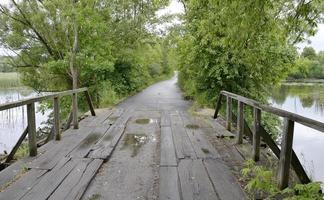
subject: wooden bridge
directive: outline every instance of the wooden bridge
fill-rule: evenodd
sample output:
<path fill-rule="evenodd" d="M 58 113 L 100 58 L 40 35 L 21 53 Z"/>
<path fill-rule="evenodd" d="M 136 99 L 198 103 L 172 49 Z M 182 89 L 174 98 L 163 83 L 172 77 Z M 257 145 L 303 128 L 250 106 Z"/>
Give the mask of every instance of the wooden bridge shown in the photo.
<path fill-rule="evenodd" d="M 218 115 L 223 96 L 227 96 L 227 130 L 211 117 L 192 116 L 187 112 L 191 104 L 183 99 L 179 90 L 176 86 L 176 76 L 170 80 L 161 82 L 151 86 L 140 93 L 123 101 L 114 108 L 94 110 L 87 89 L 81 89 L 52 94 L 7 104 L 0 106 L 0 110 L 27 105 L 28 126 L 19 140 L 16 146 L 8 156 L 7 161 L 12 159 L 17 149 L 28 133 L 30 156 L 14 163 L 0 172 L 0 200 L 27 199 L 33 200 L 42 199 L 113 199 L 119 200 L 150 199 L 173 200 L 208 199 L 232 200 L 247 198 L 235 173 L 235 167 L 240 166 L 245 159 L 236 146 L 243 142 L 243 134 L 251 137 L 253 145 L 253 158 L 258 161 L 260 157 L 260 137 L 264 140 L 279 159 L 279 184 L 281 188 L 287 187 L 290 163 L 303 183 L 310 182 L 297 157 L 292 150 L 293 126 L 294 121 L 298 122 L 319 130 L 323 131 L 324 124 L 278 109 L 262 105 L 252 100 L 227 92 L 222 92 L 217 102 L 214 118 Z M 35 118 L 35 102 L 54 99 L 54 131 L 48 143 L 37 149 Z M 261 111 L 266 111 L 285 117 L 285 125 L 281 151 L 261 125 Z M 73 103 L 73 128 L 61 128 L 59 114 L 59 99 L 66 95 L 72 95 Z M 77 94 L 83 92 L 89 105 L 91 115 L 79 122 L 77 116 Z M 243 109 L 245 104 L 254 107 L 254 127 L 251 131 L 244 119 Z M 221 138 L 234 135 L 230 131 L 236 118 L 238 130 L 235 141 L 229 142 Z M 232 99 L 238 100 L 238 119 L 232 111 Z"/>

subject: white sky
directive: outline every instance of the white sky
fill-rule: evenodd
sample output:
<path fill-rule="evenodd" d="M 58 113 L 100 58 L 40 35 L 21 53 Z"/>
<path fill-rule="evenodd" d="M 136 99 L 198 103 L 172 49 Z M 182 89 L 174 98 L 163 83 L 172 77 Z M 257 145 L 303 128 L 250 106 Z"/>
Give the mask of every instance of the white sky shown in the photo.
<path fill-rule="evenodd" d="M 296 45 L 301 49 L 306 46 L 312 46 L 317 52 L 320 51 L 324 51 L 324 24 L 320 24 L 318 28 L 318 32 L 315 35 L 315 36 L 309 38 L 310 44 L 309 44 L 306 42 Z M 169 6 L 157 12 L 157 15 L 160 16 L 167 14 L 170 14 L 183 13 L 184 11 L 183 5 L 176 0 L 172 0 Z M 6 55 L 6 50 L 0 47 L 0 55 Z M 0 0 L 0 3 L 3 4 L 8 2 L 10 0 Z"/>

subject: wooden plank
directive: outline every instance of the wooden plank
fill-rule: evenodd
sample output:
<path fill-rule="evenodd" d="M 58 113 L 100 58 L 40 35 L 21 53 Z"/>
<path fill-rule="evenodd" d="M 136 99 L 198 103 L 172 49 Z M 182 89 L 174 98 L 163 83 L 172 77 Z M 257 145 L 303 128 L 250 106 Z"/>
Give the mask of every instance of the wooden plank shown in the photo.
<path fill-rule="evenodd" d="M 196 118 L 192 116 L 191 116 L 186 112 L 182 113 L 181 112 L 181 116 L 186 128 L 185 129 L 188 136 L 191 142 L 197 156 L 197 158 L 203 158 L 201 159 L 212 158 L 220 158 L 219 154 L 216 150 L 207 140 L 204 136 L 205 132 L 201 127 L 205 127 L 204 126 L 202 122 L 202 119 Z"/>
<path fill-rule="evenodd" d="M 15 154 L 26 137 L 28 133 L 28 127 L 27 127 L 22 134 L 13 148 L 10 153 L 7 157 L 5 161 L 5 163 L 9 163 L 14 157 Z"/>
<path fill-rule="evenodd" d="M 160 166 L 177 166 L 177 161 L 175 153 L 175 148 L 174 146 L 172 132 L 171 127 L 161 127 L 161 149 L 160 162 Z"/>
<path fill-rule="evenodd" d="M 319 121 L 308 118 L 282 109 L 266 105 L 262 105 L 261 103 L 251 99 L 232 93 L 225 91 L 221 91 L 221 93 L 225 95 L 235 99 L 253 107 L 260 109 L 260 110 L 268 112 L 282 117 L 291 119 L 291 120 L 317 130 L 321 132 L 324 132 L 324 123 Z"/>
<path fill-rule="evenodd" d="M 176 115 L 171 115 L 171 127 L 173 135 L 173 137 L 176 153 L 178 159 L 191 158 L 197 158 L 197 157 L 194 150 L 190 140 L 187 134 L 180 116 L 179 114 L 174 114 Z"/>
<path fill-rule="evenodd" d="M 74 149 L 93 131 L 93 127 L 79 127 L 81 128 L 77 130 L 73 129 L 69 129 L 66 134 L 69 135 L 60 141 L 57 141 L 53 140 L 47 144 L 50 148 L 46 149 L 46 152 L 41 155 L 36 159 L 27 165 L 29 168 L 42 169 L 47 169 L 49 170 L 53 168 L 61 159 L 67 155 Z"/>
<path fill-rule="evenodd" d="M 81 159 L 77 164 L 75 167 L 58 187 L 53 194 L 50 195 L 49 200 L 68 199 L 81 199 L 81 198 L 89 184 L 96 174 L 103 162 L 101 159 Z"/>
<path fill-rule="evenodd" d="M 113 125 L 106 133 L 98 143 L 92 147 L 90 152 L 88 156 L 86 157 L 91 158 L 102 159 L 105 161 L 107 161 L 111 155 L 115 148 L 122 135 L 123 134 L 126 127 L 126 125 L 122 126 L 119 126 Z"/>
<path fill-rule="evenodd" d="M 162 200 L 180 200 L 180 191 L 179 184 L 180 186 L 178 175 L 177 167 L 160 167 L 160 171 L 159 188 L 159 199 Z"/>
<path fill-rule="evenodd" d="M 27 112 L 28 130 L 28 137 L 29 151 L 29 155 L 32 156 L 36 156 L 37 154 L 37 146 L 36 131 L 36 127 L 35 110 L 35 104 L 33 103 L 29 104 L 27 104 Z"/>
<path fill-rule="evenodd" d="M 59 186 L 64 180 L 72 171 L 78 163 L 79 159 L 62 158 L 60 162 L 56 165 L 54 169 L 50 171 L 40 178 L 40 181 L 31 188 L 21 199 L 22 200 L 41 200 L 48 199 L 50 196 Z"/>
<path fill-rule="evenodd" d="M 194 200 L 198 199 L 211 200 L 217 200 L 219 199 L 215 192 L 212 184 L 206 171 L 205 167 L 202 162 L 202 160 L 198 160 L 184 159 L 186 160 L 181 160 L 179 164 L 178 170 L 180 181 L 182 194 L 182 198 L 186 200 Z"/>
<path fill-rule="evenodd" d="M 215 110 L 213 118 L 216 119 L 218 115 L 220 108 L 221 108 L 222 98 L 223 95 L 220 93 L 219 95 L 215 106 Z"/>
<path fill-rule="evenodd" d="M 260 157 L 260 139 L 261 133 L 260 135 L 261 118 L 261 110 L 254 108 L 254 121 L 253 126 L 254 124 L 253 135 L 253 148 L 252 157 L 254 161 L 259 161 Z"/>
<path fill-rule="evenodd" d="M 60 140 L 61 138 L 60 121 L 60 112 L 59 103 L 59 99 L 60 98 L 56 97 L 54 99 L 54 130 L 55 138 L 56 140 Z M 49 138 L 52 139 L 54 138 Z M 53 135 L 52 133 L 51 135 Z"/>
<path fill-rule="evenodd" d="M 96 115 L 93 104 L 91 98 L 91 97 L 88 90 L 84 92 L 85 94 L 86 99 L 88 103 L 90 111 L 92 116 L 96 116 Z"/>
<path fill-rule="evenodd" d="M 292 152 L 293 139 L 294 127 L 294 122 L 286 118 L 284 120 L 284 126 L 282 139 L 281 148 L 280 159 L 279 163 L 278 184 L 280 189 L 284 189 L 284 188 L 288 187 L 289 175 L 290 167 Z"/>
<path fill-rule="evenodd" d="M 110 125 L 105 125 L 103 126 L 98 126 L 93 129 L 90 134 L 86 135 L 88 136 L 82 140 L 71 152 L 66 155 L 67 156 L 74 158 L 83 158 L 87 156 L 90 152 L 91 151 L 93 146 L 103 137 L 110 127 Z"/>
<path fill-rule="evenodd" d="M 222 161 L 218 160 L 217 160 L 208 159 L 203 161 L 204 165 L 205 165 L 208 172 L 210 178 L 220 199 L 225 200 L 233 200 L 238 199 L 242 200 L 247 198 L 242 189 L 239 183 L 233 175 L 231 171 L 229 169 Z"/>
<path fill-rule="evenodd" d="M 242 144 L 243 140 L 244 130 L 244 103 L 239 101 L 238 102 L 238 110 L 237 127 L 237 142 L 235 143 L 239 144 Z"/>
<path fill-rule="evenodd" d="M 11 183 L 9 187 L 5 188 L 5 190 L 1 192 L 0 193 L 0 199 L 7 200 L 16 200 L 20 199 L 38 183 L 41 179 L 47 172 L 47 170 L 42 170 L 32 169 L 30 170 L 24 174 L 22 174 L 20 178 L 12 183 Z"/>
<path fill-rule="evenodd" d="M 226 97 L 227 101 L 226 114 L 226 129 L 229 131 L 231 131 L 232 115 L 232 99 L 228 96 Z"/>
<path fill-rule="evenodd" d="M 46 95 L 43 95 L 35 97 L 30 98 L 26 98 L 22 100 L 12 102 L 3 104 L 0 105 L 0 111 L 6 110 L 12 108 L 22 106 L 29 104 L 30 104 L 48 99 L 50 99 L 56 97 L 60 97 L 70 95 L 73 93 L 77 93 L 86 91 L 88 89 L 86 88 L 79 88 L 79 89 L 63 91 L 64 92 L 59 92 Z"/>
<path fill-rule="evenodd" d="M 171 126 L 170 117 L 170 112 L 166 111 L 163 111 L 161 117 L 161 127 L 166 126 Z"/>
<path fill-rule="evenodd" d="M 73 93 L 72 98 L 72 107 L 73 123 L 73 127 L 74 129 L 78 129 L 79 128 L 78 115 L 78 106 L 77 97 L 77 93 Z"/>

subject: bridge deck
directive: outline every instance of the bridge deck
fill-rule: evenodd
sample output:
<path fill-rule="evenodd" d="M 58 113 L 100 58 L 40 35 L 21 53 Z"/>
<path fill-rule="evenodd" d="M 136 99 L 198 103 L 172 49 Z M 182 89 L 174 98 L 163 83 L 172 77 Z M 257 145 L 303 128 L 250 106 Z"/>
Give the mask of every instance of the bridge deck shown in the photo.
<path fill-rule="evenodd" d="M 185 200 L 196 199 L 219 199 L 223 200 L 246 199 L 245 195 L 236 179 L 225 161 L 229 156 L 228 147 L 215 149 L 207 138 L 217 135 L 228 134 L 225 129 L 214 121 L 191 116 L 187 113 L 190 103 L 182 99 L 181 94 L 175 84 L 176 78 L 153 85 L 137 95 L 127 99 L 114 108 L 101 110 L 96 117 L 89 116 L 80 122 L 80 128 L 76 130 L 70 129 L 63 133 L 61 141 L 52 141 L 40 148 L 40 154 L 35 158 L 28 158 L 9 167 L 0 173 L 0 199 L 29 199 L 33 200 L 42 199 L 112 199 L 116 200 L 153 199 L 181 199 Z M 221 142 L 217 142 L 222 147 Z"/>

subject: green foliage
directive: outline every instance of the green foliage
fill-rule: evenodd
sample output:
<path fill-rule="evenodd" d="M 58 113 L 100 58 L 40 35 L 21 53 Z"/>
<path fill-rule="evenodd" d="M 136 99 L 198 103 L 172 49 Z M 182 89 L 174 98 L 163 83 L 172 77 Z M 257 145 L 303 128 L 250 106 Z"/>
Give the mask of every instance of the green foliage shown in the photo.
<path fill-rule="evenodd" d="M 29 1 L 11 1 L 10 5 L 0 5 L 0 43 L 16 52 L 17 56 L 11 58 L 13 64 L 18 70 L 24 84 L 31 87 L 37 91 L 48 92 L 71 89 L 75 72 L 77 76 L 77 83 L 79 87 L 89 87 L 95 106 L 106 106 L 116 102 L 125 96 L 135 93 L 154 81 L 168 75 L 173 71 L 170 64 L 173 57 L 169 56 L 173 47 L 166 36 L 158 36 L 147 28 L 158 22 L 155 16 L 156 11 L 168 4 L 169 0 L 155 1 L 133 1 L 129 0 L 123 1 L 101 0 L 74 1 L 66 0 L 33 0 Z M 75 36 L 75 29 L 78 35 L 76 57 L 73 68 L 71 68 L 72 52 Z M 63 100 L 61 103 L 64 108 L 63 113 L 70 109 L 70 102 Z"/>
<path fill-rule="evenodd" d="M 20 79 L 19 74 L 18 74 L 15 72 L 9 72 L 11 73 L 5 72 L 7 73 L 0 73 L 0 88 L 9 88 L 18 87 L 22 86 Z"/>
<path fill-rule="evenodd" d="M 310 199 L 319 200 L 324 198 L 324 196 L 321 192 L 321 182 L 314 182 L 307 184 L 297 184 L 290 188 L 286 188 L 285 190 L 281 191 L 278 190 L 276 180 L 274 176 L 273 169 L 269 170 L 265 167 L 259 166 L 255 164 L 253 160 L 248 160 L 244 163 L 244 167 L 241 171 L 242 179 L 247 182 L 245 188 L 253 197 L 255 193 L 260 194 L 263 198 L 268 199 L 274 199 L 297 200 L 308 200 Z"/>
<path fill-rule="evenodd" d="M 185 2 L 184 26 L 178 32 L 180 38 L 178 44 L 179 58 L 179 84 L 186 95 L 195 98 L 200 104 L 212 106 L 217 95 L 222 89 L 237 93 L 263 101 L 265 100 L 265 92 L 269 85 L 276 85 L 285 77 L 294 64 L 297 53 L 294 44 L 304 38 L 307 34 L 314 35 L 314 30 L 321 17 L 320 1 L 314 1 L 307 3 L 302 1 L 295 3 L 287 0 L 277 1 L 257 1 L 253 0 L 245 1 L 206 1 L 189 0 Z"/>
<path fill-rule="evenodd" d="M 290 80 L 291 79 L 300 79 L 307 78 L 316 79 L 320 79 L 324 78 L 324 53 L 322 52 L 321 52 L 317 54 L 313 48 L 311 47 L 305 47 L 302 53 L 301 54 L 300 58 L 297 59 L 295 66 L 291 71 L 289 75 Z"/>

